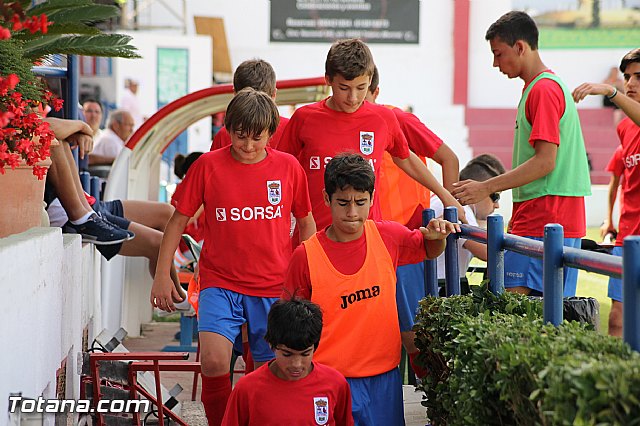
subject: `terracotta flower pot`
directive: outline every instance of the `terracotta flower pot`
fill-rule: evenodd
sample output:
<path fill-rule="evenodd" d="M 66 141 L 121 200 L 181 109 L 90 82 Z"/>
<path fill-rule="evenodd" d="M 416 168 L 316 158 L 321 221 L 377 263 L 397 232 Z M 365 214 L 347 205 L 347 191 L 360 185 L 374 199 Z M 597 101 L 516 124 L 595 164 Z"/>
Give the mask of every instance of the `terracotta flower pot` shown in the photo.
<path fill-rule="evenodd" d="M 0 174 L 0 238 L 23 232 L 33 227 L 40 226 L 43 203 L 45 180 L 39 180 L 33 175 L 32 167 L 22 164 L 14 169 L 6 168 L 4 174 Z M 51 164 L 51 160 L 47 159 L 37 165 L 48 168 Z"/>

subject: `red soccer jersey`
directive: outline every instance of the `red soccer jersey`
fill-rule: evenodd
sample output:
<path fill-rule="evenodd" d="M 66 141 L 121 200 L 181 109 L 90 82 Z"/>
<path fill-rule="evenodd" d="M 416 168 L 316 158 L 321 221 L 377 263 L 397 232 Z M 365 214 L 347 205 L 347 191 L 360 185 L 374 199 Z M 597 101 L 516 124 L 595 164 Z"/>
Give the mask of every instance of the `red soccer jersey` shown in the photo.
<path fill-rule="evenodd" d="M 341 374 L 334 369 L 319 363 L 313 362 L 314 369 L 305 377 L 296 381 L 287 381 L 279 378 L 271 372 L 268 365 L 264 365 L 245 377 L 241 378 L 232 391 L 222 423 L 223 426 L 278 425 L 315 425 L 350 426 L 354 424 L 351 409 L 351 397 L 349 385 Z"/>
<path fill-rule="evenodd" d="M 204 242 L 200 262 L 201 288 L 218 287 L 253 296 L 266 297 L 279 297 L 291 251 L 290 233 L 291 213 L 297 218 L 306 217 L 311 210 L 305 174 L 297 161 L 290 155 L 267 148 L 267 157 L 257 164 L 243 164 L 232 158 L 229 148 L 203 154 L 192 166 L 173 196 L 172 203 L 181 214 L 192 216 L 203 203 L 207 217 L 204 230 Z"/>
<path fill-rule="evenodd" d="M 622 147 L 622 157 L 624 164 L 624 172 L 622 185 L 624 200 L 620 217 L 618 235 L 616 239 L 616 246 L 622 246 L 624 237 L 631 235 L 640 235 L 640 127 L 635 124 L 631 119 L 625 118 L 618 124 L 617 131 Z"/>
<path fill-rule="evenodd" d="M 625 166 L 622 156 L 623 156 L 623 149 L 622 145 L 619 145 L 614 152 L 607 165 L 605 168 L 606 171 L 610 172 L 614 175 L 620 177 L 624 174 Z"/>
<path fill-rule="evenodd" d="M 396 268 L 401 265 L 418 263 L 426 258 L 423 234 L 418 230 L 410 230 L 397 222 L 387 221 L 376 222 L 376 226 Z M 353 275 L 361 268 L 365 261 L 366 253 L 366 240 L 364 232 L 359 239 L 348 242 L 336 242 L 329 239 L 326 235 L 326 229 L 318 232 L 318 238 L 329 259 L 334 267 L 341 273 L 347 275 Z M 285 282 L 283 297 L 289 297 L 293 295 L 306 299 L 311 299 L 311 282 L 307 257 L 304 245 L 299 245 L 293 253 Z"/>
<path fill-rule="evenodd" d="M 540 237 L 544 236 L 544 225 L 551 223 L 559 223 L 564 227 L 564 238 L 582 238 L 586 233 L 586 223 L 584 201 L 584 197 L 572 197 L 550 195 L 514 203 L 511 224 L 511 233 L 521 236 Z M 555 82 L 549 79 L 542 79 L 537 82 L 529 93 L 525 107 L 526 118 L 532 126 L 531 135 L 529 142 L 533 146 L 536 140 L 540 140 L 560 145 L 560 135 L 559 122 L 565 110 L 565 104 L 564 95 L 560 86 Z"/>
<path fill-rule="evenodd" d="M 319 230 L 331 223 L 331 211 L 324 203 L 322 192 L 324 185 L 324 169 L 332 157 L 343 152 L 359 153 L 372 164 L 376 177 L 376 191 L 378 187 L 379 175 L 383 154 L 386 150 L 393 156 L 405 159 L 410 155 L 407 142 L 392 111 L 385 107 L 365 102 L 354 114 L 335 111 L 328 107 L 325 100 L 301 107 L 294 113 L 277 148 L 296 156 L 302 165 L 307 175 L 314 218 Z M 376 220 L 381 218 L 380 206 L 374 202 L 369 217 Z"/>
<path fill-rule="evenodd" d="M 231 139 L 229 134 L 225 127 L 222 127 L 216 134 L 214 138 L 211 146 L 210 151 L 213 151 L 225 147 L 229 146 L 231 143 Z M 275 132 L 272 136 L 269 141 L 269 146 L 272 148 L 276 148 L 279 143 L 280 139 L 289 120 L 288 118 L 284 117 L 280 117 L 279 124 Z"/>

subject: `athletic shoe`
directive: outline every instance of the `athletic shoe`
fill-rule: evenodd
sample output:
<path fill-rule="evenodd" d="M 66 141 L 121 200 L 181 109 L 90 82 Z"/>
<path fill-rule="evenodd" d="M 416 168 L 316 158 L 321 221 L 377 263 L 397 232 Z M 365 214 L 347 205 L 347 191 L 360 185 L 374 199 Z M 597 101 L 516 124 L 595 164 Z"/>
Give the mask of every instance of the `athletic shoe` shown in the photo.
<path fill-rule="evenodd" d="M 82 241 L 85 243 L 90 243 L 98 245 L 108 245 L 119 244 L 132 238 L 131 233 L 116 226 L 103 219 L 98 214 L 94 213 L 90 217 L 85 223 L 77 225 L 70 222 L 70 221 L 66 223 L 64 228 L 73 230 L 82 236 Z"/>
<path fill-rule="evenodd" d="M 103 221 L 104 221 L 108 224 L 118 229 L 120 229 L 124 231 L 128 234 L 128 238 L 124 241 L 128 241 L 131 240 L 135 237 L 135 233 L 118 225 L 118 224 L 108 219 L 108 216 L 104 215 L 99 212 L 95 214 L 97 214 L 101 217 Z M 118 218 L 120 217 L 115 217 Z"/>

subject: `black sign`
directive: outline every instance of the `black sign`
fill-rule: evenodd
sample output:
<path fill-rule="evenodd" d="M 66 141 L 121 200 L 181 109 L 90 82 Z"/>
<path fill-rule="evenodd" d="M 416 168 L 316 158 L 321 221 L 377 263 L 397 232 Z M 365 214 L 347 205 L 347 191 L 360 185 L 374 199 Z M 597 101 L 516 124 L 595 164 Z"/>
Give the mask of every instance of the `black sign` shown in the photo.
<path fill-rule="evenodd" d="M 419 40 L 419 0 L 271 0 L 271 16 L 270 41 L 275 42 L 332 42 L 338 39 L 359 38 L 368 43 L 388 43 L 417 44 Z"/>

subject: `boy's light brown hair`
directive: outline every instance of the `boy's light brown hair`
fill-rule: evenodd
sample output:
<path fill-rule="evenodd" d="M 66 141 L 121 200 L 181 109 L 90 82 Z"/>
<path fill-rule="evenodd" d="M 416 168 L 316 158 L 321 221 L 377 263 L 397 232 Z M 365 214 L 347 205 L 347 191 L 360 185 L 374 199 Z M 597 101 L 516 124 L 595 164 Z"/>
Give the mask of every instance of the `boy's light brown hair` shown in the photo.
<path fill-rule="evenodd" d="M 328 52 L 325 64 L 325 72 L 330 81 L 337 75 L 340 75 L 347 80 L 351 80 L 364 75 L 371 77 L 374 71 L 374 65 L 373 57 L 367 45 L 359 39 L 347 39 L 338 41 L 333 44 Z"/>
<path fill-rule="evenodd" d="M 274 70 L 269 63 L 261 59 L 253 59 L 242 62 L 236 69 L 233 78 L 234 91 L 237 93 L 246 87 L 250 87 L 256 90 L 264 92 L 270 96 L 274 96 L 276 92 L 276 75 Z"/>
<path fill-rule="evenodd" d="M 274 134 L 279 124 L 279 113 L 276 104 L 267 93 L 248 87 L 239 91 L 234 97 L 228 105 L 225 120 L 225 126 L 229 133 L 234 132 L 239 132 L 251 136 L 260 136 L 266 129 L 270 136 Z"/>

